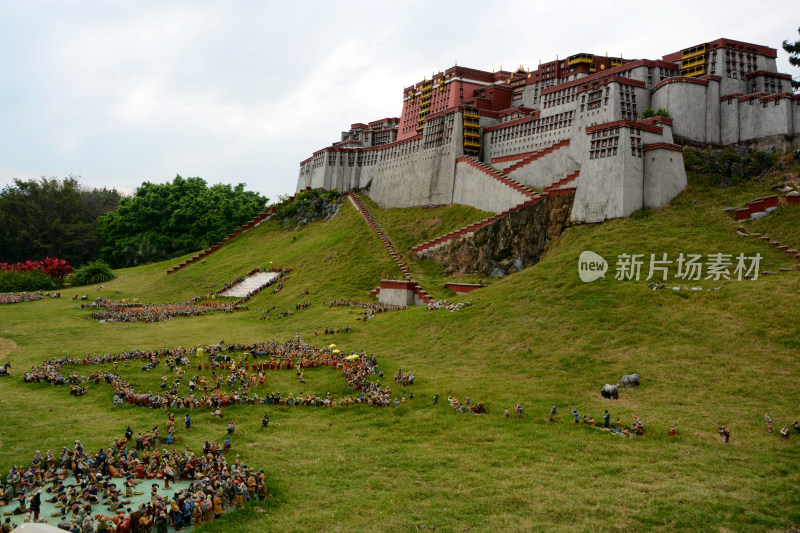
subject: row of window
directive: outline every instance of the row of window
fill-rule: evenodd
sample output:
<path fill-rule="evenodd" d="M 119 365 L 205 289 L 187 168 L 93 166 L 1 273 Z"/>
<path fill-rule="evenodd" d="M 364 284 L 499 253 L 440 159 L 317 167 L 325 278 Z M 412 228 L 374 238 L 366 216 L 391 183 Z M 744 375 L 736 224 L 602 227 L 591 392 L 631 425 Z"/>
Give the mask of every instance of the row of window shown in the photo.
<path fill-rule="evenodd" d="M 598 139 L 609 136 L 614 135 L 619 135 L 620 127 L 616 125 L 616 127 L 599 130 L 591 131 L 591 139 Z"/>
<path fill-rule="evenodd" d="M 543 108 L 546 108 L 571 102 L 577 100 L 577 86 L 573 86 L 573 87 L 560 90 L 548 94 L 543 97 Z"/>
<path fill-rule="evenodd" d="M 612 147 L 596 150 L 590 150 L 590 159 L 596 159 L 608 157 L 616 156 L 618 148 L 616 146 Z"/>
<path fill-rule="evenodd" d="M 598 159 L 600 158 L 616 156 L 618 148 L 616 147 L 609 147 L 611 148 L 602 149 L 594 151 L 590 151 L 590 159 Z M 642 158 L 642 148 L 632 148 L 632 156 Z"/>
<path fill-rule="evenodd" d="M 749 105 L 753 105 L 759 98 L 750 98 L 748 101 Z M 734 98 L 727 98 L 727 104 L 730 105 L 735 101 L 738 101 Z M 780 99 L 775 98 L 773 101 L 775 106 L 780 105 Z M 767 107 L 769 101 L 762 102 L 762 107 Z M 796 105 L 800 106 L 800 100 L 798 100 Z"/>
<path fill-rule="evenodd" d="M 776 81 L 774 79 L 769 81 L 765 79 L 764 84 L 764 88 L 762 92 L 768 93 L 779 94 L 783 92 L 783 87 L 781 79 Z M 759 92 L 758 87 L 757 80 L 753 78 L 751 85 L 751 93 Z"/>
<path fill-rule="evenodd" d="M 590 142 L 590 151 L 595 151 L 604 148 L 609 147 L 613 147 L 618 146 L 619 140 L 619 135 L 598 140 L 594 140 Z"/>
<path fill-rule="evenodd" d="M 670 77 L 674 77 L 678 76 L 679 72 L 677 69 L 673 69 L 661 67 L 658 67 L 658 81 L 654 83 L 654 72 L 652 67 L 647 67 L 647 82 L 648 86 L 652 86 L 656 83 L 659 83 L 665 79 Z"/>
<path fill-rule="evenodd" d="M 575 111 L 568 111 L 541 118 L 537 121 L 533 120 L 496 130 L 492 131 L 490 137 L 490 142 L 497 143 L 522 137 L 527 137 L 531 135 L 572 126 L 574 119 Z"/>

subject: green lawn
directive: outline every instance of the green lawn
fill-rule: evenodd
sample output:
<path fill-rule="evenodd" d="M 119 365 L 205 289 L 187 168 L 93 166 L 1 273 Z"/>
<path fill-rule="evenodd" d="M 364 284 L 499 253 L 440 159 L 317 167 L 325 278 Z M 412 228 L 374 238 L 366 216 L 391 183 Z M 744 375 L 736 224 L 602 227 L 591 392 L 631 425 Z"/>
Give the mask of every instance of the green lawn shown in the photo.
<path fill-rule="evenodd" d="M 0 336 L 17 344 L 2 360 L 12 361 L 12 377 L 0 380 L 0 469 L 29 462 L 36 450 L 59 449 L 78 438 L 90 449 L 109 444 L 130 424 L 136 432 L 166 423 L 166 412 L 130 407 L 113 410 L 109 386 L 90 386 L 86 397 L 72 398 L 64 388 L 22 383 L 22 371 L 47 357 L 208 343 L 285 339 L 298 334 L 313 344 L 336 343 L 345 350 L 367 350 L 390 376 L 399 368 L 415 373 L 414 399 L 397 409 L 269 407 L 270 428 L 259 428 L 264 407 L 230 407 L 223 421 L 194 410 L 192 431 L 177 429 L 177 444 L 199 446 L 207 439 L 223 440 L 228 420 L 237 424 L 233 450 L 248 464 L 265 468 L 273 498 L 203 527 L 201 531 L 396 531 L 683 530 L 722 531 L 785 530 L 800 523 L 800 490 L 796 487 L 800 435 L 785 442 L 765 431 L 764 412 L 774 417 L 776 429 L 800 417 L 799 270 L 748 281 L 666 282 L 670 285 L 720 287 L 720 291 L 651 291 L 644 282 L 614 280 L 614 263 L 619 254 L 739 253 L 763 255 L 762 269 L 775 270 L 799 263 L 765 243 L 736 235 L 737 224 L 723 209 L 768 194 L 774 174 L 747 184 L 720 191 L 693 184 L 666 208 L 606 223 L 573 227 L 550 246 L 539 264 L 468 295 L 472 306 L 456 313 L 418 309 L 381 314 L 364 324 L 345 308 L 328 309 L 321 304 L 334 298 L 367 299 L 382 277 L 400 273 L 376 237 L 346 200 L 338 217 L 286 232 L 274 221 L 248 232 L 205 260 L 168 276 L 164 271 L 179 260 L 123 270 L 99 292 L 91 288 L 64 289 L 63 298 L 0 307 Z M 249 302 L 249 310 L 155 323 L 102 324 L 89 320 L 70 298 L 75 293 L 152 301 L 180 301 L 270 262 L 295 267 L 282 292 L 262 291 Z M 484 213 L 462 206 L 382 210 L 366 203 L 428 292 L 447 298 L 442 268 L 408 258 L 412 245 L 486 217 Z M 348 388 L 340 374 L 328 368 L 308 372 L 302 389 L 292 370 L 270 374 L 264 391 L 346 394 Z M 571 408 L 600 420 L 605 408 L 628 424 L 635 413 L 645 421 L 645 438 L 624 439 L 571 423 Z M 800 246 L 797 205 L 758 221 L 759 230 Z M 609 260 L 607 277 L 584 285 L 577 276 L 578 255 L 588 249 Z M 613 402 L 599 397 L 601 387 L 637 371 L 643 384 Z M 480 417 L 454 412 L 446 406 L 448 395 L 486 402 L 489 414 Z M 143 374 L 135 364 L 120 370 L 141 388 L 156 387 L 162 373 Z M 275 306 L 274 314 L 308 300 L 313 306 L 286 319 L 257 320 L 264 308 Z M 351 325 L 349 334 L 315 337 L 314 330 Z M 720 444 L 716 429 L 722 424 L 732 427 L 732 444 Z M 513 404 L 521 401 L 526 415 L 521 421 L 513 417 Z M 556 424 L 546 421 L 553 404 L 560 411 Z M 677 425 L 677 438 L 666 436 L 671 423 Z M 504 407 L 512 408 L 512 419 L 502 417 Z M 0 342 L 0 355 L 11 346 Z"/>

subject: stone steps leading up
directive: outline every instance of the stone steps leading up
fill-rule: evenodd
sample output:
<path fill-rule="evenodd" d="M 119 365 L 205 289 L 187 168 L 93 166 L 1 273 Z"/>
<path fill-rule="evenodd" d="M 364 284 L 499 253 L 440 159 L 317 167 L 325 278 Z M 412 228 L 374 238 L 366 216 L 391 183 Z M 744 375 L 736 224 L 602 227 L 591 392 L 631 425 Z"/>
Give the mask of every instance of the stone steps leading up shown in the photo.
<path fill-rule="evenodd" d="M 780 197 L 776 195 L 760 198 L 746 203 L 744 208 L 735 209 L 734 215 L 737 221 L 745 221 L 760 218 L 778 207 L 780 203 L 781 198 L 789 205 L 800 204 L 800 194 L 793 192 Z"/>
<path fill-rule="evenodd" d="M 800 261 L 800 251 L 794 248 L 784 245 L 768 236 L 758 233 L 748 234 L 744 227 L 739 227 L 737 231 L 739 234 L 756 238 L 776 247 L 779 250 Z"/>
<path fill-rule="evenodd" d="M 545 188 L 545 192 L 551 192 L 549 191 L 565 188 L 566 185 L 572 182 L 577 179 L 580 174 L 580 170 L 576 170 L 575 172 L 556 182 Z"/>
<path fill-rule="evenodd" d="M 570 139 L 565 139 L 554 144 L 542 150 L 538 151 L 531 155 L 524 158 L 503 171 L 507 174 L 509 174 L 543 157 L 548 154 L 552 153 L 557 150 L 570 144 Z"/>
<path fill-rule="evenodd" d="M 778 207 L 779 203 L 779 197 L 775 195 L 774 196 L 764 197 L 751 201 L 746 203 L 744 208 L 736 209 L 735 214 L 736 221 L 744 221 L 759 218 Z"/>
<path fill-rule="evenodd" d="M 506 174 L 501 172 L 486 164 L 481 162 L 474 158 L 469 156 L 460 156 L 455 163 L 464 162 L 483 172 L 490 177 L 530 198 L 536 197 L 536 193 L 515 180 L 509 178 Z"/>
<path fill-rule="evenodd" d="M 415 283 L 414 292 L 418 299 L 426 304 L 434 301 L 420 285 L 416 283 L 407 265 L 400 255 L 395 249 L 390 241 L 383 232 L 368 210 L 358 196 L 351 191 L 348 194 L 348 198 L 373 231 L 377 234 L 384 246 L 390 254 L 401 271 L 407 281 Z M 379 296 L 380 292 L 380 287 L 370 292 L 375 296 Z"/>

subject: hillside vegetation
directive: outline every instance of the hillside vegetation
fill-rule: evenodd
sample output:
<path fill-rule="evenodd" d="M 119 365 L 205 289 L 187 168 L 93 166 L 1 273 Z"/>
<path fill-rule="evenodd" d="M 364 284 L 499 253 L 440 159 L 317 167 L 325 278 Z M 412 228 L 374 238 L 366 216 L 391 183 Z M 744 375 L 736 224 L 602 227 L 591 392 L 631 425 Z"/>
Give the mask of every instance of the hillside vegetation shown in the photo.
<path fill-rule="evenodd" d="M 177 445 L 199 447 L 206 439 L 223 440 L 227 422 L 236 422 L 233 451 L 249 465 L 264 467 L 273 497 L 202 527 L 201 531 L 397 531 L 680 530 L 721 531 L 784 530 L 800 523 L 800 498 L 796 474 L 800 434 L 786 442 L 767 432 L 763 414 L 770 413 L 777 429 L 800 418 L 799 271 L 782 272 L 749 281 L 676 281 L 674 266 L 665 285 L 700 286 L 704 291 L 650 290 L 644 281 L 614 280 L 614 264 L 619 254 L 739 254 L 763 256 L 762 269 L 794 268 L 799 262 L 761 241 L 736 235 L 737 224 L 724 209 L 768 194 L 780 176 L 773 172 L 723 189 L 690 174 L 690 187 L 668 206 L 601 224 L 575 226 L 550 245 L 540 264 L 494 282 L 490 286 L 458 299 L 444 287 L 442 268 L 409 257 L 413 245 L 483 218 L 485 214 L 464 206 L 383 210 L 364 200 L 424 287 L 435 296 L 473 303 L 461 312 L 427 311 L 422 307 L 380 314 L 365 324 L 346 308 L 330 309 L 322 303 L 338 298 L 367 299 L 382 277 L 401 275 L 377 238 L 346 200 L 337 216 L 287 232 L 274 220 L 242 235 L 212 255 L 169 276 L 164 271 L 180 259 L 123 270 L 100 291 L 87 287 L 64 290 L 62 299 L 0 306 L 0 347 L 11 347 L 12 378 L 0 380 L 0 468 L 29 463 L 36 450 L 59 449 L 79 438 L 89 450 L 109 443 L 130 424 L 135 432 L 166 423 L 166 412 L 130 407 L 114 410 L 109 386 L 90 386 L 87 396 L 74 399 L 65 388 L 22 383 L 22 370 L 51 357 L 147 348 L 302 337 L 310 342 L 373 353 L 389 379 L 400 368 L 417 376 L 413 388 L 393 387 L 397 395 L 415 396 L 397 409 L 347 408 L 232 407 L 222 421 L 195 410 L 192 431 L 177 430 Z M 95 323 L 69 299 L 76 293 L 153 302 L 183 301 L 257 267 L 294 266 L 282 292 L 263 291 L 249 301 L 249 311 L 148 323 Z M 300 385 L 293 371 L 269 372 L 263 391 L 348 394 L 346 382 L 331 369 L 314 369 Z M 571 422 L 571 408 L 600 420 L 605 408 L 628 425 L 635 413 L 645 422 L 645 438 L 624 439 Z M 746 225 L 800 246 L 796 205 Z M 586 285 L 578 277 L 578 256 L 589 249 L 609 261 L 607 276 Z M 643 384 L 612 401 L 599 397 L 601 387 L 635 371 Z M 488 416 L 457 413 L 447 406 L 447 395 L 487 403 Z M 131 365 L 120 370 L 142 389 L 157 389 L 162 370 L 147 375 Z M 274 315 L 309 300 L 313 306 L 284 319 L 258 320 L 264 309 L 275 306 Z M 717 431 L 721 424 L 731 427 L 732 444 L 721 444 Z M 322 335 L 324 327 L 352 326 L 350 334 Z M 259 428 L 264 410 L 271 414 L 269 430 Z M 521 402 L 525 418 L 514 417 L 513 403 Z M 557 423 L 547 421 L 553 405 L 559 409 Z M 677 437 L 666 436 L 674 423 Z"/>

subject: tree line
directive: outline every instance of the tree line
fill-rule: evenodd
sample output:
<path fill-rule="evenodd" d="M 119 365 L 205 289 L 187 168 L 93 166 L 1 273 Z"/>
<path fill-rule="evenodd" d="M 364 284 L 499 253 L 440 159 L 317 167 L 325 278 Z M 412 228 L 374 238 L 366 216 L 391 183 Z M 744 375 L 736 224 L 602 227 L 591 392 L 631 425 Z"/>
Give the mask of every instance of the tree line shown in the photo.
<path fill-rule="evenodd" d="M 209 186 L 201 177 L 185 178 L 178 176 L 171 182 L 160 184 L 145 182 L 130 197 L 112 188 L 88 188 L 80 184 L 76 177 L 70 176 L 63 179 L 15 180 L 0 191 L 0 264 L 54 257 L 62 258 L 75 267 L 99 258 L 116 268 L 136 265 L 177 256 L 201 249 L 216 242 L 263 211 L 268 199 L 255 192 L 245 190 L 245 184 Z"/>
<path fill-rule="evenodd" d="M 116 209 L 123 195 L 117 189 L 89 189 L 81 185 L 76 177 L 70 176 L 62 180 L 54 178 L 42 178 L 38 180 L 14 180 L 12 185 L 7 186 L 0 191 L 0 262 L 12 263 L 29 260 L 39 261 L 49 256 L 61 258 L 73 265 L 83 264 L 98 256 L 102 244 L 97 229 L 97 218 Z"/>

